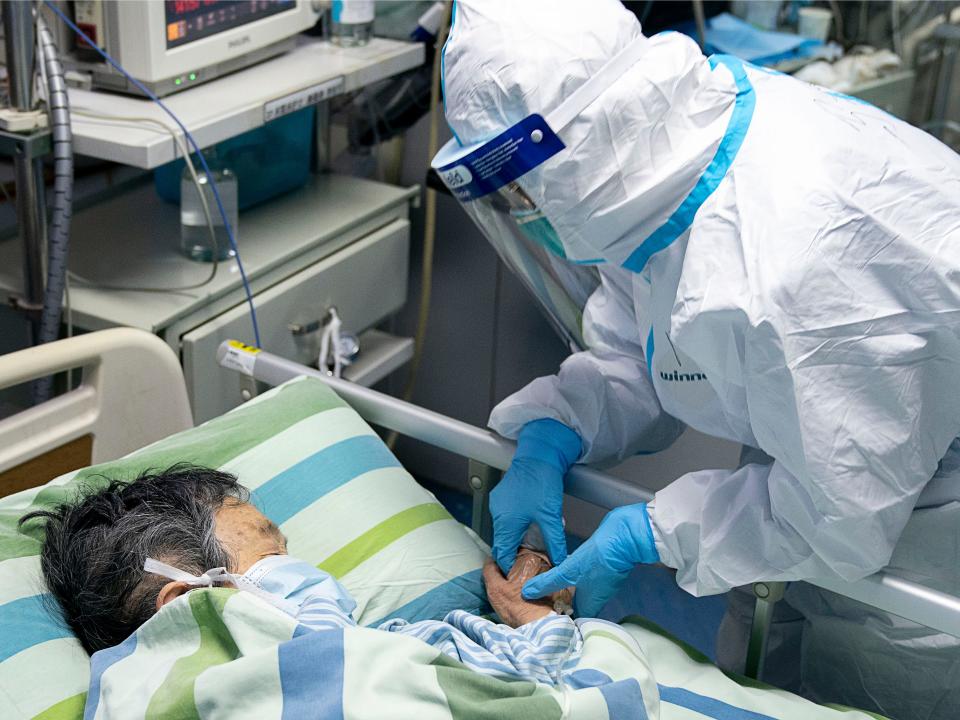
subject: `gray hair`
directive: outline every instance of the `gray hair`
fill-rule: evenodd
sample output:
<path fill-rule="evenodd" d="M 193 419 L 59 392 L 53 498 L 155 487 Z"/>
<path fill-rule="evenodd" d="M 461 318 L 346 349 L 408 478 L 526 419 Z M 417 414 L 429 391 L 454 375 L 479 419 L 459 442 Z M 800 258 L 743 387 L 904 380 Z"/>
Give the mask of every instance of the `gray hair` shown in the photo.
<path fill-rule="evenodd" d="M 40 560 L 44 578 L 66 622 L 89 653 L 121 643 L 155 613 L 157 595 L 169 579 L 143 571 L 144 561 L 149 556 L 198 575 L 213 567 L 234 567 L 234 560 L 216 537 L 214 515 L 229 497 L 245 503 L 250 497 L 232 474 L 180 463 L 162 472 L 148 471 L 131 482 L 112 480 L 104 487 L 82 489 L 75 500 L 48 510 L 32 512 L 20 519 L 20 525 L 37 519 L 45 520 L 45 538 Z"/>

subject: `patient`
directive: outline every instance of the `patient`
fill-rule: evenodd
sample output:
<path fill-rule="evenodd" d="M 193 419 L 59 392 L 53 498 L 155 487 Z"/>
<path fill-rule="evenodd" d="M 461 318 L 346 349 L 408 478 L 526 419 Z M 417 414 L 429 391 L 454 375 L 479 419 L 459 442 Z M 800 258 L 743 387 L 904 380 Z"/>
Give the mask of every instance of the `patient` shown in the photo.
<path fill-rule="evenodd" d="M 299 623 L 317 631 L 355 625 L 351 613 L 356 603 L 335 579 L 310 565 L 286 556 L 286 540 L 279 528 L 249 503 L 249 495 L 232 474 L 179 464 L 164 472 L 142 475 L 131 483 L 111 482 L 105 488 L 80 494 L 76 501 L 26 515 L 19 523 L 45 520 L 45 540 L 40 558 L 44 577 L 69 626 L 90 654 L 120 644 L 167 603 L 200 586 L 234 586 L 251 591 L 295 617 Z M 521 585 L 530 577 L 549 568 L 549 563 L 539 554 L 522 553 L 507 579 L 490 559 L 482 571 L 490 603 L 505 625 L 499 625 L 462 611 L 452 611 L 441 621 L 409 623 L 401 619 L 387 620 L 377 629 L 417 637 L 478 671 L 554 683 L 560 682 L 562 669 L 575 663 L 583 640 L 573 620 L 554 611 L 554 603 L 569 602 L 569 595 L 529 603 L 520 596 Z M 541 636 L 550 640 L 541 646 Z"/>

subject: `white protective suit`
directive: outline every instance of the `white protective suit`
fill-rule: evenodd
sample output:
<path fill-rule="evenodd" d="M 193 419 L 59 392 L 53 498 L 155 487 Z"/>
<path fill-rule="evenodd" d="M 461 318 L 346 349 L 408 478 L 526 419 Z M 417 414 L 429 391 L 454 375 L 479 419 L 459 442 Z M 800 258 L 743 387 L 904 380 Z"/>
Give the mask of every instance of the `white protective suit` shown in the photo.
<path fill-rule="evenodd" d="M 763 450 L 773 462 L 686 474 L 658 493 L 649 508 L 657 549 L 683 588 L 696 595 L 717 593 L 755 581 L 834 577 L 857 580 L 887 565 L 898 542 L 908 570 L 946 591 L 960 592 L 960 473 L 952 465 L 938 474 L 938 465 L 960 433 L 960 158 L 933 137 L 869 105 L 739 62 L 709 62 L 687 36 L 665 32 L 650 39 L 642 56 L 559 134 L 566 148 L 519 180 L 553 226 L 569 261 L 598 265 L 604 282 L 584 308 L 583 333 L 591 350 L 571 355 L 556 375 L 537 379 L 494 409 L 490 427 L 511 438 L 535 418 L 555 418 L 581 434 L 587 463 L 616 461 L 641 450 L 657 450 L 675 436 L 672 417 L 703 432 Z M 639 23 L 616 2 L 565 3 L 458 2 L 443 60 L 446 117 L 461 144 L 486 140 L 533 113 L 547 114 L 640 33 Z M 879 709 L 898 718 L 960 717 L 960 642 L 806 587 L 801 611 L 831 626 L 804 647 L 804 682 L 817 698 Z M 872 659 L 855 651 L 865 643 L 887 657 Z M 909 667 L 920 681 L 904 683 Z"/>

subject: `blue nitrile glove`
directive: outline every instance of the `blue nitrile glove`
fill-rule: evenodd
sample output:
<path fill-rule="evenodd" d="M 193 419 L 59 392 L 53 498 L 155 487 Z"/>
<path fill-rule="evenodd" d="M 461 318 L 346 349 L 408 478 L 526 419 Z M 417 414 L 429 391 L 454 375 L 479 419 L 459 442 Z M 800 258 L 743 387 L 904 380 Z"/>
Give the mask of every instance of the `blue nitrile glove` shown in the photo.
<path fill-rule="evenodd" d="M 565 425 L 553 419 L 540 419 L 526 424 L 519 433 L 516 453 L 504 477 L 490 494 L 490 508 L 494 529 L 493 557 L 505 575 L 509 572 L 515 561 L 518 548 L 532 523 L 536 523 L 542 534 L 547 552 L 556 565 L 567 557 L 562 515 L 564 476 L 582 453 L 582 443 L 578 434 Z"/>
<path fill-rule="evenodd" d="M 646 502 L 617 508 L 608 513 L 594 534 L 566 560 L 547 572 L 530 579 L 522 588 L 522 596 L 528 600 L 540 598 L 570 586 L 576 586 L 573 605 L 579 617 L 595 617 L 610 598 L 618 591 L 634 566 L 641 563 L 655 563 L 660 561 L 649 519 Z"/>

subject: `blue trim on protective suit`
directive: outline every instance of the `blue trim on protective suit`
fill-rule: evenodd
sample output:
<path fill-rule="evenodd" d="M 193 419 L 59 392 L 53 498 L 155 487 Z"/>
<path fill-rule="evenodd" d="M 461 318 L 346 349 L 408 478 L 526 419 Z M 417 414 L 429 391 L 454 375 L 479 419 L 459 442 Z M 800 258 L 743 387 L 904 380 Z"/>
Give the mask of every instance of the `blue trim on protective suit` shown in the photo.
<path fill-rule="evenodd" d="M 666 222 L 638 246 L 623 264 L 624 268 L 636 273 L 642 272 L 651 257 L 656 253 L 665 249 L 690 228 L 699 209 L 724 179 L 739 151 L 751 122 L 756 100 L 754 89 L 747 76 L 741 60 L 728 55 L 713 55 L 709 59 L 712 69 L 721 63 L 731 71 L 736 82 L 737 96 L 728 126 L 712 160 L 692 190 Z"/>
<path fill-rule="evenodd" d="M 649 377 L 653 380 L 652 365 L 652 361 L 655 347 L 653 326 L 651 326 L 647 339 L 645 351 L 645 356 Z"/>
<path fill-rule="evenodd" d="M 457 143 L 461 146 L 464 146 L 456 132 L 446 119 L 447 117 L 447 110 L 445 84 L 445 53 L 446 47 L 452 35 L 456 18 L 457 4 L 456 0 L 454 0 L 451 9 L 451 20 L 448 35 L 441 50 L 440 65 L 440 69 L 441 99 L 444 113 L 444 117 Z"/>

